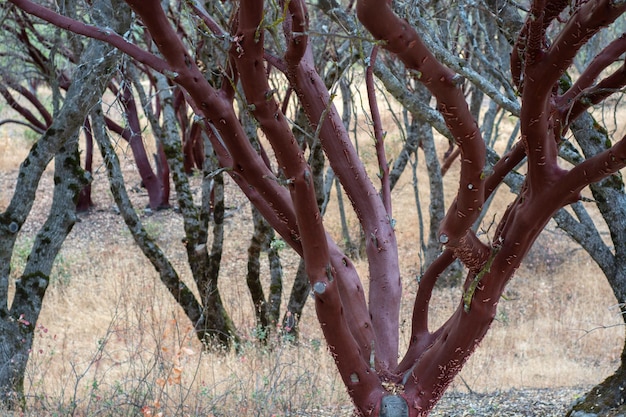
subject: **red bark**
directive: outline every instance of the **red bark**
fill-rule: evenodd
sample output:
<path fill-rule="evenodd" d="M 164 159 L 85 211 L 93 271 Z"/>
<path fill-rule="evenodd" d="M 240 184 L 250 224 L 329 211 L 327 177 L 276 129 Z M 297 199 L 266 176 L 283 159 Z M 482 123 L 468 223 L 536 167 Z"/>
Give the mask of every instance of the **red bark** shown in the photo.
<path fill-rule="evenodd" d="M 329 106 L 330 100 L 329 93 L 314 66 L 312 53 L 308 50 L 290 77 L 313 129 L 319 129 L 319 136 L 330 164 L 347 194 L 367 237 L 366 248 L 370 277 L 369 309 L 357 298 L 346 293 L 345 308 L 353 310 L 359 319 L 349 325 L 361 327 L 352 333 L 361 333 L 364 338 L 371 340 L 376 357 L 376 369 L 384 373 L 392 373 L 397 362 L 398 332 L 399 308 L 401 295 L 401 287 L 395 235 L 385 208 L 365 170 L 334 106 Z M 369 358 L 372 347 L 363 348 L 362 356 Z M 361 286 L 359 282 L 351 285 L 357 288 Z M 376 337 L 370 339 L 373 330 Z"/>
<path fill-rule="evenodd" d="M 186 99 L 203 122 L 221 163 L 272 226 L 304 259 L 315 297 L 317 315 L 340 373 L 360 415 L 379 415 L 387 381 L 399 385 L 411 417 L 426 416 L 485 335 L 495 315 L 500 296 L 532 244 L 556 210 L 578 199 L 582 188 L 626 166 L 626 137 L 613 147 L 567 171 L 557 165 L 558 144 L 569 123 L 587 103 L 580 98 L 585 94 L 593 101 L 607 97 L 593 85 L 598 75 L 626 49 L 621 39 L 603 50 L 571 90 L 558 93 L 558 83 L 582 45 L 596 32 L 626 11 L 626 4 L 604 0 L 579 3 L 550 47 L 545 33 L 570 2 L 536 0 L 511 56 L 512 77 L 521 94 L 521 141 L 495 165 L 490 176 L 484 170 L 486 151 L 479 129 L 468 108 L 459 76 L 439 62 L 408 23 L 394 14 L 387 0 L 360 0 L 356 6 L 359 19 L 383 47 L 416 72 L 437 101 L 437 105 L 461 153 L 461 175 L 457 195 L 441 225 L 438 238 L 446 249 L 423 275 L 414 303 L 409 348 L 398 364 L 398 333 L 401 290 L 397 248 L 391 217 L 391 202 L 383 191 L 383 199 L 369 179 L 314 64 L 308 37 L 308 15 L 303 0 L 288 1 L 283 27 L 288 47 L 283 57 L 270 56 L 264 48 L 264 2 L 242 0 L 230 27 L 232 40 L 228 76 L 241 81 L 248 111 L 255 117 L 272 147 L 284 180 L 276 177 L 263 156 L 252 147 L 233 107 L 234 91 L 228 81 L 218 90 L 208 83 L 157 0 L 126 0 L 143 22 L 164 60 L 128 44 L 118 46 L 134 58 L 164 74 L 184 89 Z M 326 233 L 313 190 L 310 169 L 268 81 L 267 61 L 284 72 L 324 149 L 330 165 L 337 174 L 367 236 L 367 253 L 370 279 L 368 304 L 355 267 Z M 523 158 L 527 156 L 527 176 L 517 199 L 507 208 L 489 242 L 480 241 L 471 229 L 485 201 Z M 428 328 L 428 313 L 433 287 L 440 274 L 457 257 L 470 269 L 456 310 L 439 329 Z M 72 23 L 22 0 L 11 1 L 56 24 L 119 45 L 117 36 L 102 37 L 97 29 Z M 621 87 L 626 83 L 623 67 L 599 82 L 602 86 Z M 227 34 L 196 4 L 192 8 L 214 34 Z M 375 121 L 376 139 L 383 143 L 379 122 Z M 380 148 L 382 171 L 387 167 Z"/>
<path fill-rule="evenodd" d="M 131 148 L 133 156 L 142 180 L 142 186 L 147 190 L 149 201 L 149 206 L 153 209 L 160 209 L 169 207 L 169 193 L 165 193 L 164 182 L 169 187 L 169 175 L 164 181 L 163 177 L 154 172 L 149 160 L 143 141 L 142 129 L 139 119 L 139 114 L 131 88 L 128 81 L 121 82 L 121 91 L 111 83 L 109 87 L 113 93 L 117 95 L 124 110 L 127 126 L 124 130 L 126 134 L 123 136 L 127 141 Z"/>
<path fill-rule="evenodd" d="M 9 106 L 15 111 L 21 115 L 30 125 L 34 129 L 38 132 L 42 133 L 46 130 L 49 125 L 49 119 L 41 121 L 30 110 L 23 106 L 18 103 L 8 89 L 4 85 L 0 85 L 0 93 L 4 98 Z M 38 99 L 35 101 L 31 99 L 28 100 L 37 106 L 41 104 Z"/>
<path fill-rule="evenodd" d="M 366 77 L 366 86 L 368 95 L 368 99 L 373 126 L 375 143 L 376 150 L 379 168 L 379 176 L 381 183 L 381 197 L 386 210 L 389 217 L 392 218 L 391 199 L 391 192 L 389 178 L 389 166 L 387 162 L 384 144 L 385 133 L 383 131 L 381 118 L 376 97 L 376 91 L 374 81 L 373 69 L 377 56 L 378 48 L 376 45 L 372 50 L 367 64 Z"/>
<path fill-rule="evenodd" d="M 568 172 L 557 166 L 557 145 L 561 137 L 555 137 L 556 111 L 553 106 L 553 87 L 571 62 L 579 47 L 602 26 L 623 12 L 623 5 L 585 3 L 585 15 L 579 10 L 568 23 L 557 42 L 576 46 L 562 51 L 553 45 L 551 50 L 546 50 L 545 29 L 567 4 L 555 2 L 547 6 L 539 1 L 532 4 L 531 15 L 524 30 L 525 55 L 522 60 L 514 53 L 512 65 L 522 96 L 521 124 L 522 146 L 518 146 L 497 165 L 486 190 L 482 188 L 483 172 L 484 152 L 478 131 L 470 116 L 459 88 L 454 85 L 454 77 L 434 59 L 411 27 L 392 13 L 387 1 L 361 1 L 356 5 L 359 18 L 375 37 L 385 41 L 385 47 L 402 59 L 407 67 L 419 71 L 420 79 L 437 99 L 440 110 L 461 151 L 462 159 L 461 185 L 458 196 L 441 228 L 440 239 L 470 270 L 465 287 L 466 294 L 453 316 L 436 333 L 429 333 L 427 326 L 427 306 L 432 288 L 433 279 L 453 258 L 448 250 L 427 272 L 417 297 L 413 319 L 413 332 L 409 349 L 399 368 L 410 371 L 404 377 L 404 397 L 411 408 L 410 415 L 426 415 L 448 384 L 483 337 L 495 315 L 497 303 L 506 283 L 512 276 L 537 236 L 555 211 L 578 198 L 580 190 L 594 178 L 599 178 L 624 166 L 623 150 L 620 144 L 601 155 Z M 487 247 L 474 236 L 469 227 L 482 203 L 504 176 L 520 161 L 525 153 L 528 158 L 528 173 L 525 186 L 517 200 L 509 207 L 497 229 L 491 247 Z M 580 16 L 585 16 L 586 30 L 572 32 L 570 28 L 581 27 Z"/>
<path fill-rule="evenodd" d="M 351 333 L 343 307 L 339 287 L 341 278 L 332 266 L 324 228 L 318 208 L 310 169 L 285 117 L 279 109 L 279 103 L 274 99 L 264 71 L 263 31 L 259 31 L 263 15 L 263 4 L 255 0 L 243 0 L 240 7 L 238 37 L 240 41 L 236 59 L 237 67 L 250 110 L 257 120 L 274 149 L 280 167 L 287 179 L 297 221 L 307 273 L 315 295 L 316 311 L 326 338 L 333 353 L 344 381 L 358 404 L 376 404 L 382 388 L 375 374 L 369 371 L 368 359 L 360 355 L 360 346 Z M 298 62 L 302 56 L 298 42 L 293 42 L 289 51 L 291 62 Z M 372 385 L 379 385 L 379 390 L 372 390 Z"/>

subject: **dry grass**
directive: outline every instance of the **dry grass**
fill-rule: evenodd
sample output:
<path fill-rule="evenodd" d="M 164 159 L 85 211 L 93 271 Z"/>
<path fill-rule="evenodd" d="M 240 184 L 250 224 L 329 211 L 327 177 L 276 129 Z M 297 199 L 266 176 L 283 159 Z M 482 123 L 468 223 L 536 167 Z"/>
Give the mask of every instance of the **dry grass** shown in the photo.
<path fill-rule="evenodd" d="M 249 205 L 231 183 L 227 199 L 232 215 L 228 220 L 221 286 L 226 306 L 244 337 L 240 353 L 203 353 L 184 315 L 162 286 L 155 271 L 134 244 L 120 217 L 114 213 L 103 168 L 98 165 L 93 189 L 98 208 L 75 226 L 58 260 L 52 284 L 45 301 L 27 374 L 26 389 L 33 416 L 85 415 L 201 416 L 350 415 L 349 401 L 322 338 L 311 304 L 306 308 L 302 328 L 302 343 L 294 347 L 274 341 L 270 350 L 253 344 L 254 317 L 245 282 L 246 250 L 251 231 Z M 550 226 L 510 285 L 490 332 L 450 389 L 457 391 L 471 390 L 484 392 L 515 387 L 553 388 L 597 384 L 617 367 L 624 331 L 610 288 L 598 268 L 562 234 Z M 410 179 L 404 177 L 397 190 L 403 196 L 394 205 L 405 290 L 401 339 L 406 344 L 410 329 L 411 296 L 415 294 L 420 265 L 415 242 L 418 236 Z M 148 229 L 165 249 L 185 279 L 190 279 L 184 259 L 180 216 L 170 210 L 143 217 Z M 12 133 L 0 132 L 0 211 L 8 206 L 18 165 L 26 151 L 25 144 Z M 47 209 L 52 181 L 49 171 L 42 180 L 38 201 L 20 240 L 21 250 L 14 259 L 14 274 L 18 274 L 29 244 Z M 432 325 L 442 322 L 458 303 L 459 289 L 437 290 L 432 303 Z M 298 261 L 290 250 L 283 251 L 287 292 Z M 137 183 L 132 162 L 125 158 L 125 169 L 132 185 Z M 492 209 L 501 214 L 508 194 L 502 192 L 502 201 Z M 366 277 L 366 263 L 358 262 L 357 266 Z M 137 193 L 135 200 L 145 205 L 145 196 Z M 337 212 L 331 204 L 329 217 Z M 426 177 L 420 177 L 421 184 L 427 185 Z M 451 182 L 456 174 L 453 170 L 449 176 Z"/>

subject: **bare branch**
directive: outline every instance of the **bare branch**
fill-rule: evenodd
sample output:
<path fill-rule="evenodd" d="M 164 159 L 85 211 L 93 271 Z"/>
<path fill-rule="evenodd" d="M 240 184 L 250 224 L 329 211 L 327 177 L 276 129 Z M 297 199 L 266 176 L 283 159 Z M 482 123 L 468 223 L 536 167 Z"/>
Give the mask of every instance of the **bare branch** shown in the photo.
<path fill-rule="evenodd" d="M 112 29 L 95 27 L 75 20 L 54 12 L 29 0 L 8 0 L 27 13 L 38 17 L 50 23 L 68 31 L 106 42 L 132 57 L 162 73 L 168 72 L 169 68 L 163 60 L 133 44 L 123 37 L 113 31 Z"/>

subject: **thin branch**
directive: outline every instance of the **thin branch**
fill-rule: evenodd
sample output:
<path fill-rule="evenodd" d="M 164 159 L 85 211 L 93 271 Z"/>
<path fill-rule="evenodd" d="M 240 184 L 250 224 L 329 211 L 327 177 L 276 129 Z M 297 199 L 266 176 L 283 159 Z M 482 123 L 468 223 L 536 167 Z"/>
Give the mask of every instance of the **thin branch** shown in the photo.
<path fill-rule="evenodd" d="M 83 23 L 54 12 L 29 0 L 8 0 L 27 13 L 38 17 L 58 27 L 80 35 L 103 41 L 113 46 L 137 60 L 164 74 L 171 70 L 165 61 L 131 43 L 126 39 L 108 28 L 101 28 Z"/>
<path fill-rule="evenodd" d="M 483 169 L 485 161 L 485 146 L 478 128 L 469 110 L 461 88 L 461 78 L 448 68 L 441 64 L 429 50 L 413 28 L 394 14 L 389 5 L 383 2 L 376 3 L 361 1 L 357 2 L 357 13 L 360 20 L 377 39 L 385 40 L 385 48 L 396 54 L 406 66 L 420 73 L 420 79 L 436 98 L 439 110 L 442 114 L 462 153 L 461 178 L 457 196 L 440 228 L 440 242 L 449 245 L 457 245 L 474 222 L 484 201 L 483 192 Z"/>
<path fill-rule="evenodd" d="M 599 53 L 594 58 L 590 64 L 589 64 L 567 92 L 560 97 L 558 101 L 563 104 L 570 103 L 582 93 L 586 89 L 592 86 L 599 75 L 603 71 L 610 65 L 619 59 L 626 51 L 626 34 L 622 34 L 620 37 L 612 42 Z"/>
<path fill-rule="evenodd" d="M 42 132 L 46 130 L 49 125 L 46 120 L 42 121 L 37 118 L 30 110 L 23 106 L 18 103 L 17 101 L 5 86 L 4 84 L 0 84 L 0 93 L 4 98 L 9 106 L 15 111 L 21 115 L 29 123 L 24 123 L 24 125 L 29 126 L 33 126 L 33 129 L 38 132 Z"/>
<path fill-rule="evenodd" d="M 387 162 L 386 153 L 384 143 L 385 134 L 382 129 L 382 123 L 376 97 L 376 91 L 373 78 L 373 68 L 376 61 L 378 46 L 374 46 L 370 55 L 366 71 L 366 85 L 374 132 L 375 146 L 377 155 L 379 171 L 379 177 L 381 181 L 381 197 L 387 214 L 392 219 L 391 194 L 389 175 L 389 166 Z"/>
<path fill-rule="evenodd" d="M 577 201 L 581 190 L 586 186 L 592 183 L 600 180 L 611 174 L 616 172 L 626 166 L 626 135 L 610 148 L 580 163 L 565 175 L 561 189 L 561 194 L 569 195 L 569 202 Z"/>

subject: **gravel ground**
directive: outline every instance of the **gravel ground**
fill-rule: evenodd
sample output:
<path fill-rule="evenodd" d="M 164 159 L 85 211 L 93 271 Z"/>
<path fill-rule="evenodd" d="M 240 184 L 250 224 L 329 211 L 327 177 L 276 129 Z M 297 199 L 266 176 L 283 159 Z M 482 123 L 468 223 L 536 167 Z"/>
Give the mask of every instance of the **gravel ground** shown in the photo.
<path fill-rule="evenodd" d="M 468 416 L 493 417 L 549 417 L 564 416 L 576 399 L 580 397 L 589 390 L 589 387 L 575 387 L 573 388 L 536 389 L 515 389 L 487 394 L 451 392 L 447 393 L 431 414 L 431 417 L 464 417 Z"/>
<path fill-rule="evenodd" d="M 448 392 L 428 417 L 563 417 L 577 398 L 581 396 L 591 388 L 589 387 L 574 387 L 570 388 L 538 389 L 514 389 L 506 391 L 480 394 L 475 393 Z M 332 410 L 323 410 L 315 409 L 284 414 L 272 414 L 272 416 L 291 417 L 353 417 L 353 408 L 348 406 L 340 406 Z M 14 413 L 0 410 L 0 417 L 44 417 L 38 413 Z M 260 413 L 256 415 L 265 417 L 269 415 Z"/>
<path fill-rule="evenodd" d="M 486 393 L 471 393 L 455 391 L 446 393 L 428 417 L 564 417 L 575 401 L 591 389 L 590 387 L 566 387 L 537 389 L 533 388 L 521 389 L 515 389 Z M 332 410 L 308 410 L 285 415 L 287 417 L 354 417 L 353 408 L 348 406 L 342 406 Z"/>

